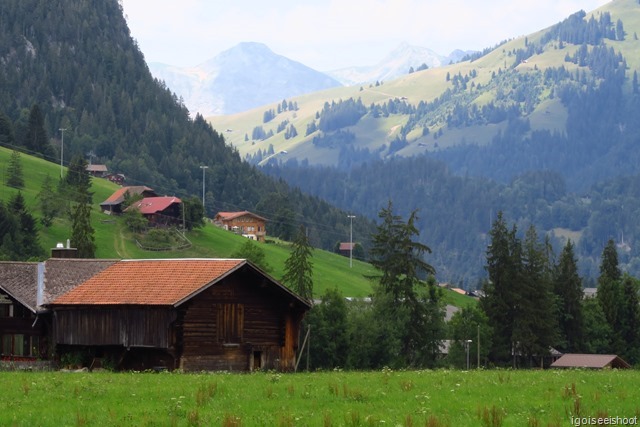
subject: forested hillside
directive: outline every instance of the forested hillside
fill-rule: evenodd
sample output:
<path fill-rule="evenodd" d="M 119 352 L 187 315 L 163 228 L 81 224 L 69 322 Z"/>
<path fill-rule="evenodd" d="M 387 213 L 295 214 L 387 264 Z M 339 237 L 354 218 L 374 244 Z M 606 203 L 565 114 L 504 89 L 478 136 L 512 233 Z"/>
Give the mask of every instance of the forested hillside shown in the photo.
<path fill-rule="evenodd" d="M 90 162 L 107 164 L 110 171 L 126 175 L 127 183 L 152 186 L 158 193 L 182 196 L 202 194 L 202 166 L 207 166 L 205 177 L 207 214 L 211 216 L 221 210 L 253 210 L 270 219 L 273 235 L 290 238 L 298 223 L 308 224 L 313 244 L 331 249 L 337 240 L 347 240 L 349 228 L 346 214 L 317 199 L 293 190 L 284 182 L 268 178 L 253 167 L 241 161 L 237 152 L 225 145 L 224 138 L 199 116 L 192 120 L 182 102 L 160 82 L 152 78 L 142 55 L 127 27 L 121 7 L 117 0 L 5 0 L 0 6 L 0 141 L 3 145 L 41 156 L 53 162 L 60 162 L 62 150 L 66 164 L 76 153 L 84 156 Z M 364 221 L 353 225 L 361 237 L 369 227 Z"/>
<path fill-rule="evenodd" d="M 640 230 L 635 219 L 640 215 L 637 186 L 640 151 L 640 98 L 637 78 L 640 23 L 640 3 L 629 0 L 615 0 L 596 13 L 579 12 L 545 31 L 491 48 L 446 72 L 447 87 L 438 97 L 414 99 L 420 89 L 417 80 L 407 80 L 407 97 L 368 104 L 353 98 L 325 104 L 326 108 L 319 110 L 308 130 L 315 147 L 340 151 L 333 166 L 313 166 L 314 159 L 269 161 L 268 171 L 346 209 L 374 216 L 378 205 L 391 198 L 402 215 L 419 208 L 421 240 L 433 248 L 432 260 L 442 279 L 473 286 L 486 274 L 483 269 L 489 226 L 499 209 L 523 231 L 531 224 L 552 238 L 557 254 L 566 238 L 574 240 L 582 274 L 592 279 L 598 276 L 599 256 L 608 239 L 615 239 L 624 271 L 637 275 L 640 271 Z M 360 143 L 367 137 L 359 126 L 393 119 L 399 124 L 386 140 L 372 148 Z M 392 82 L 380 87 L 379 91 L 397 90 L 404 82 Z M 496 68 L 487 75 L 486 66 L 492 61 Z M 431 76 L 420 77 L 425 87 Z M 320 123 L 332 123 L 331 127 L 320 129 Z"/>

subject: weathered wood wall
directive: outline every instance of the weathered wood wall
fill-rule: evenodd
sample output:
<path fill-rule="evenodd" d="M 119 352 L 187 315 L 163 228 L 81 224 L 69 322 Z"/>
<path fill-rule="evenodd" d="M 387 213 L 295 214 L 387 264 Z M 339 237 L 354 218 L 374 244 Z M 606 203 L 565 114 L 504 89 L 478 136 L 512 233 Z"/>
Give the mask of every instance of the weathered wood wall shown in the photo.
<path fill-rule="evenodd" d="M 302 312 L 293 312 L 289 304 L 289 300 L 273 292 L 273 288 L 262 286 L 261 279 L 257 275 L 238 273 L 213 286 L 186 303 L 178 322 L 182 324 L 182 335 L 180 339 L 182 350 L 180 368 L 187 370 L 221 370 L 280 369 L 293 370 L 298 342 L 298 327 L 302 316 Z"/>
<path fill-rule="evenodd" d="M 119 306 L 114 308 L 96 307 L 81 307 L 70 309 L 58 309 L 54 312 L 55 321 L 54 335 L 56 344 L 93 346 L 120 345 L 124 347 L 143 347 L 170 348 L 170 327 L 175 317 L 175 311 L 170 308 L 142 307 L 138 306 L 126 307 Z"/>

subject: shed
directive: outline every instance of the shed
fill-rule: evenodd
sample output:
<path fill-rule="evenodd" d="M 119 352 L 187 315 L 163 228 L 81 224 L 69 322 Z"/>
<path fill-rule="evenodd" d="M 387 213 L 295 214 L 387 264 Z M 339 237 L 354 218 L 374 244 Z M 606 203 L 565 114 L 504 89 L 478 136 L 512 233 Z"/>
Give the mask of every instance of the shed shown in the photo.
<path fill-rule="evenodd" d="M 243 371 L 261 369 L 294 370 L 298 346 L 300 324 L 310 304 L 247 261 L 238 259 L 166 259 L 162 260 L 124 260 L 116 263 L 56 300 L 51 305 L 54 312 L 54 339 L 61 352 L 84 351 L 99 357 L 111 357 L 122 369 L 147 369 L 158 366 L 189 371 L 212 370 Z"/>
<path fill-rule="evenodd" d="M 122 213 L 122 205 L 126 198 L 138 195 L 142 196 L 142 198 L 151 197 L 156 197 L 157 195 L 153 189 L 145 186 L 126 186 L 128 187 L 123 187 L 117 190 L 108 198 L 100 204 L 101 210 L 106 213 L 110 214 L 114 213 L 117 214 Z"/>
<path fill-rule="evenodd" d="M 76 286 L 115 262 L 115 260 L 99 260 L 61 259 L 53 258 L 43 262 L 0 262 L 0 341 L 2 345 L 0 352 L 2 359 L 16 360 L 47 359 L 50 353 L 49 336 L 51 321 L 51 314 L 44 305 Z"/>
<path fill-rule="evenodd" d="M 601 369 L 605 368 L 628 369 L 632 367 L 629 364 L 617 355 L 585 354 L 564 354 L 554 362 L 551 365 L 552 368 L 584 368 Z"/>

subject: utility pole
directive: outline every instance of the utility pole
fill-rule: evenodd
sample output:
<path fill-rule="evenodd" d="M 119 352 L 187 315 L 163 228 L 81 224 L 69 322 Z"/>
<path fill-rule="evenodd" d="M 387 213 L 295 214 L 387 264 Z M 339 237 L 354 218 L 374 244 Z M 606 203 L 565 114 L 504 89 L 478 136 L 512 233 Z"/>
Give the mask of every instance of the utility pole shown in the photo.
<path fill-rule="evenodd" d="M 478 322 L 477 329 L 477 368 L 480 369 L 480 326 Z"/>
<path fill-rule="evenodd" d="M 348 217 L 350 220 L 350 268 L 352 268 L 352 262 L 353 244 L 353 219 L 356 218 L 354 215 L 348 215 Z"/>
<path fill-rule="evenodd" d="M 61 131 L 61 152 L 60 169 L 60 173 L 61 179 L 63 176 L 63 165 L 64 141 L 64 132 L 68 129 L 64 128 L 59 128 L 59 131 Z"/>
<path fill-rule="evenodd" d="M 202 170 L 202 183 L 203 187 L 202 192 L 202 200 L 204 215 L 206 218 L 205 199 L 205 170 L 209 167 L 207 166 L 200 166 L 200 167 Z"/>

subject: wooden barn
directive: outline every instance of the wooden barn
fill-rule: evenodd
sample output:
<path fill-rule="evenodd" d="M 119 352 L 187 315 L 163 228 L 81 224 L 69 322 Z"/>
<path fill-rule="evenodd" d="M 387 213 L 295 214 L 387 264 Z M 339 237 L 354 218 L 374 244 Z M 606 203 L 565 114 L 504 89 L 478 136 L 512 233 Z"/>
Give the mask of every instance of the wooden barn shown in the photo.
<path fill-rule="evenodd" d="M 24 362 L 47 359 L 52 351 L 49 345 L 51 326 L 51 314 L 45 305 L 115 262 L 115 260 L 95 260 L 61 259 L 53 258 L 43 262 L 0 262 L 0 360 Z"/>
<path fill-rule="evenodd" d="M 114 264 L 51 303 L 54 314 L 54 339 L 61 353 L 79 351 L 88 352 L 96 357 L 109 358 L 121 369 L 182 369 L 186 371 L 214 370 L 245 371 L 263 369 L 294 370 L 299 341 L 299 330 L 304 314 L 311 307 L 307 302 L 245 260 L 213 259 L 174 259 L 170 260 L 124 260 Z"/>
<path fill-rule="evenodd" d="M 176 225 L 181 223 L 182 201 L 176 197 L 162 196 L 164 197 L 146 197 L 139 201 L 135 202 L 123 211 L 137 210 L 148 220 L 150 225 L 162 227 L 172 225 Z"/>

